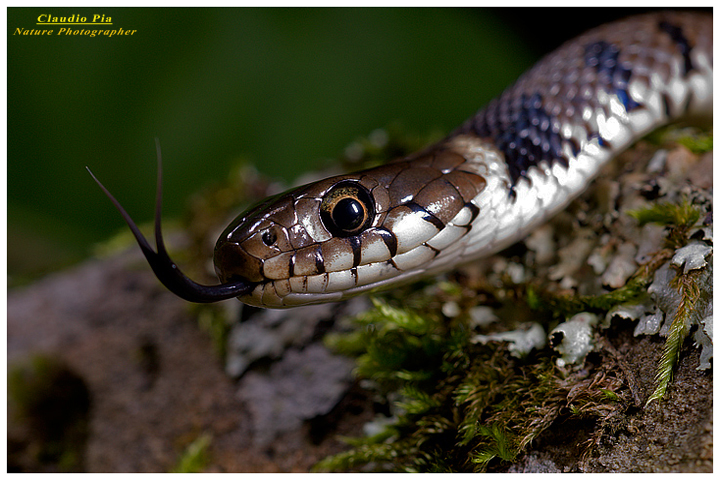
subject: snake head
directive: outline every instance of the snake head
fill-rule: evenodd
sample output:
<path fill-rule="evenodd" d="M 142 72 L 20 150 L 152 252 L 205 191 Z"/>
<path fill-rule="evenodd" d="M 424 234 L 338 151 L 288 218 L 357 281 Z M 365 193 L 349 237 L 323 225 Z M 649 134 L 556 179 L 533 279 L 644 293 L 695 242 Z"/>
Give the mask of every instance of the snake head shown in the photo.
<path fill-rule="evenodd" d="M 216 244 L 214 259 L 216 272 L 223 282 L 244 281 L 266 284 L 273 282 L 287 286 L 291 280 L 297 283 L 309 275 L 325 274 L 328 268 L 334 271 L 347 268 L 353 265 L 340 265 L 336 260 L 341 259 L 341 264 L 354 256 L 351 246 L 347 251 L 341 246 L 353 244 L 359 249 L 359 238 L 377 219 L 375 197 L 361 179 L 352 175 L 343 175 L 307 185 L 264 200 L 239 216 L 226 228 Z"/>
<path fill-rule="evenodd" d="M 474 172 L 459 170 L 465 159 L 460 155 L 438 149 L 413 160 L 407 159 L 357 173 L 333 177 L 303 186 L 263 201 L 239 216 L 227 227 L 216 244 L 214 259 L 216 272 L 223 283 L 246 282 L 256 285 L 252 291 L 239 297 L 241 301 L 253 305 L 277 308 L 341 300 L 351 296 L 424 274 L 427 267 L 445 247 L 464 235 L 477 214 L 477 207 L 470 201 L 484 188 L 485 180 Z"/>

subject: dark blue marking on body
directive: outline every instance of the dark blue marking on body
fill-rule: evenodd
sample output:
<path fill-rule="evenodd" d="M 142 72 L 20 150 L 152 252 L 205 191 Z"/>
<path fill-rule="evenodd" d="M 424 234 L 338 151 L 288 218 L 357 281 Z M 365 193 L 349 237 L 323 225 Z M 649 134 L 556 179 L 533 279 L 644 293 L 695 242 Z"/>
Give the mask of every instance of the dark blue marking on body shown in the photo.
<path fill-rule="evenodd" d="M 567 142 L 575 155 L 580 151 L 577 144 L 562 137 L 559 123 L 543 107 L 541 94 L 535 93 L 531 95 L 522 94 L 518 102 L 514 102 L 501 109 L 501 102 L 493 102 L 473 119 L 471 127 L 475 134 L 482 138 L 491 138 L 496 147 L 504 154 L 512 182 L 511 195 L 514 195 L 514 186 L 520 177 L 525 177 L 530 167 L 539 165 L 544 160 L 551 166 L 555 161 L 568 168 L 568 160 L 563 152 L 563 147 Z"/>
<path fill-rule="evenodd" d="M 684 65 L 683 76 L 687 76 L 690 71 L 694 69 L 690 56 L 690 53 L 692 49 L 687 39 L 684 35 L 681 27 L 677 26 L 665 21 L 661 21 L 658 26 L 659 26 L 660 30 L 668 34 L 678 47 L 684 59 Z"/>
<path fill-rule="evenodd" d="M 598 41 L 586 46 L 584 59 L 587 66 L 595 69 L 598 75 L 598 79 L 600 83 L 605 85 L 607 91 L 614 93 L 624 106 L 628 113 L 641 105 L 631 98 L 628 91 L 628 84 L 633 71 L 621 64 L 618 60 L 620 54 L 620 50 L 617 46 L 604 41 Z"/>

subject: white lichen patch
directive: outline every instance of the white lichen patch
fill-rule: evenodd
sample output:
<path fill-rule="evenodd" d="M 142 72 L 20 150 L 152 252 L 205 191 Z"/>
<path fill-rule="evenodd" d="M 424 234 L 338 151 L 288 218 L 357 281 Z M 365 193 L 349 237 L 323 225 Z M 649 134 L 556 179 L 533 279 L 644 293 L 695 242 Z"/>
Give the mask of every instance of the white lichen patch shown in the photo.
<path fill-rule="evenodd" d="M 638 319 L 638 322 L 633 333 L 634 336 L 645 335 L 655 335 L 660 331 L 664 318 L 663 312 L 656 308 L 654 312 L 644 315 Z"/>
<path fill-rule="evenodd" d="M 585 357 L 594 348 L 593 335 L 593 328 L 598 322 L 598 317 L 594 314 L 586 312 L 582 312 L 575 315 L 565 322 L 557 326 L 549 335 L 550 343 L 557 352 L 561 354 L 561 358 L 556 359 L 556 364 L 560 367 L 581 362 Z"/>
<path fill-rule="evenodd" d="M 712 232 L 712 228 L 708 227 L 701 227 L 696 231 L 692 233 L 691 238 L 695 238 L 703 241 L 709 244 L 712 244 L 713 236 Z"/>
<path fill-rule="evenodd" d="M 633 321 L 638 320 L 646 316 L 656 308 L 650 303 L 646 302 L 644 303 L 629 303 L 617 305 L 607 313 L 604 320 L 601 325 L 602 328 L 607 328 L 611 325 L 612 319 L 617 318 Z"/>
<path fill-rule="evenodd" d="M 444 315 L 449 318 L 453 318 L 457 316 L 461 313 L 461 309 L 457 302 L 453 301 L 449 301 L 442 304 L 441 310 Z"/>
<path fill-rule="evenodd" d="M 619 246 L 617 250 L 617 255 L 613 257 L 611 261 L 601 277 L 602 284 L 614 288 L 619 288 L 625 285 L 630 276 L 637 270 L 637 265 L 634 260 L 636 253 L 636 247 L 630 243 L 624 243 Z"/>
<path fill-rule="evenodd" d="M 528 328 L 490 334 L 488 335 L 476 335 L 471 341 L 483 344 L 502 341 L 508 342 L 508 350 L 513 357 L 520 358 L 526 356 L 533 348 L 538 349 L 544 348 L 546 344 L 546 338 L 545 331 L 541 325 L 533 322 L 528 327 Z"/>
<path fill-rule="evenodd" d="M 495 314 L 492 308 L 487 306 L 477 306 L 470 309 L 469 312 L 470 322 L 469 326 L 472 328 L 483 327 L 495 322 L 500 320 Z"/>
<path fill-rule="evenodd" d="M 683 274 L 687 274 L 689 271 L 703 268 L 707 265 L 707 261 L 705 259 L 712 251 L 711 247 L 703 243 L 693 242 L 677 250 L 671 261 L 672 264 L 683 268 Z"/>

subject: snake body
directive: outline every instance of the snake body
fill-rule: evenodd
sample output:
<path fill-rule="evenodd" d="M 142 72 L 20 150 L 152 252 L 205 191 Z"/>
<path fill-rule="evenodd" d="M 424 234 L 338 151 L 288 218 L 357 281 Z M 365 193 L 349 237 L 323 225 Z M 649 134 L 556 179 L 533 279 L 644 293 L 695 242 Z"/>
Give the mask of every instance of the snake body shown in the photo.
<path fill-rule="evenodd" d="M 361 293 L 435 274 L 497 251 L 519 240 L 581 193 L 604 164 L 649 131 L 681 118 L 712 118 L 712 16 L 686 12 L 661 12 L 632 17 L 596 28 L 568 42 L 541 60 L 514 84 L 446 138 L 420 152 L 373 169 L 332 177 L 295 189 L 265 201 L 239 216 L 222 234 L 215 248 L 215 270 L 224 284 L 204 289 L 226 288 L 223 294 L 185 288 L 186 278 L 163 283 L 190 301 L 212 301 L 233 296 L 250 305 L 277 308 L 342 300 Z M 157 275 L 161 273 L 143 247 Z M 164 247 L 158 239 L 159 256 L 164 255 Z M 166 261 L 181 275 L 168 256 Z"/>

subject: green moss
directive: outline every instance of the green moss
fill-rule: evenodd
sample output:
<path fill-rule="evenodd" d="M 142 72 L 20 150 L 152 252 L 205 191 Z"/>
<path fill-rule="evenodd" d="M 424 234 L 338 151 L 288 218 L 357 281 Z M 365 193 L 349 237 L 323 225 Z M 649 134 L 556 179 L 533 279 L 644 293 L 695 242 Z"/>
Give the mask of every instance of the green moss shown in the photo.
<path fill-rule="evenodd" d="M 602 392 L 609 400 L 614 401 L 620 401 L 620 398 L 616 393 L 609 390 L 603 389 Z"/>
<path fill-rule="evenodd" d="M 700 217 L 700 208 L 691 204 L 687 199 L 683 199 L 680 203 L 666 202 L 657 202 L 646 208 L 630 211 L 627 213 L 634 218 L 642 225 L 650 223 L 654 223 L 662 225 L 671 225 L 677 228 L 688 228 L 694 225 Z"/>
<path fill-rule="evenodd" d="M 679 203 L 667 202 L 657 202 L 648 207 L 628 212 L 629 215 L 633 217 L 642 225 L 653 223 L 665 226 L 669 229 L 666 234 L 666 243 L 669 248 L 678 248 L 683 246 L 688 243 L 690 234 L 692 227 L 696 225 L 702 214 L 702 209 L 698 206 L 693 204 L 684 197 Z"/>
<path fill-rule="evenodd" d="M 682 126 L 678 124 L 672 124 L 665 127 L 653 131 L 646 135 L 645 139 L 658 146 L 670 146 L 678 143 L 689 149 L 692 153 L 699 154 L 709 152 L 713 150 L 713 134 L 712 129 L 707 126 L 701 127 L 692 127 Z"/>
<path fill-rule="evenodd" d="M 713 135 L 711 130 L 707 132 L 703 132 L 691 135 L 684 135 L 677 138 L 677 142 L 681 144 L 696 154 L 700 154 L 710 152 L 713 150 Z"/>
<path fill-rule="evenodd" d="M 441 471 L 480 472 L 499 462 L 511 462 L 561 416 L 578 415 L 584 418 L 603 415 L 616 406 L 618 395 L 611 397 L 622 383 L 603 380 L 578 384 L 583 374 L 565 374 L 556 367 L 550 349 L 535 353 L 522 360 L 509 356 L 503 343 L 481 345 L 473 342 L 468 316 L 463 314 L 449 321 L 440 314 L 441 303 L 421 290 L 403 296 L 403 308 L 374 298 L 375 308 L 355 318 L 356 331 L 327 338 L 329 345 L 346 353 L 359 354 L 357 372 L 361 377 L 373 380 L 379 393 L 391 399 L 397 420 L 372 437 L 353 439 L 351 450 L 322 460 L 314 469 L 322 471 L 372 470 L 414 472 Z"/>
<path fill-rule="evenodd" d="M 676 289 L 680 295 L 680 302 L 671 323 L 661 359 L 659 363 L 655 378 L 656 388 L 647 400 L 646 405 L 663 398 L 672 379 L 674 368 L 680 358 L 680 350 L 690 331 L 696 306 L 701 296 L 701 289 L 696 279 L 702 273 L 695 270 L 688 273 L 678 273 L 671 282 L 671 287 Z"/>
<path fill-rule="evenodd" d="M 172 469 L 172 473 L 194 473 L 201 472 L 205 469 L 209 462 L 208 449 L 211 443 L 212 437 L 208 434 L 203 434 L 191 443 L 185 450 L 181 456 L 176 467 Z"/>
<path fill-rule="evenodd" d="M 436 313 L 429 312 L 425 315 L 421 315 L 416 311 L 410 309 L 394 307 L 373 297 L 375 308 L 356 317 L 354 321 L 359 328 L 350 334 L 336 334 L 327 336 L 325 342 L 331 348 L 339 352 L 352 355 L 359 354 L 356 370 L 358 375 L 391 386 L 397 386 L 403 382 L 424 381 L 430 379 L 441 361 L 441 352 L 447 340 L 447 329 L 442 323 Z"/>
<path fill-rule="evenodd" d="M 480 426 L 476 432 L 477 437 L 487 439 L 487 445 L 476 449 L 476 451 L 470 454 L 470 461 L 475 464 L 484 467 L 492 460 L 496 458 L 506 461 L 513 461 L 517 452 L 510 444 L 512 441 L 501 425 L 494 424 L 490 426 Z"/>
<path fill-rule="evenodd" d="M 652 276 L 636 275 L 622 287 L 605 294 L 597 295 L 558 295 L 543 291 L 538 291 L 534 286 L 528 286 L 526 302 L 534 310 L 551 312 L 555 317 L 569 317 L 577 313 L 588 311 L 593 312 L 606 312 L 618 305 L 641 299 L 646 293 L 646 286 Z"/>

